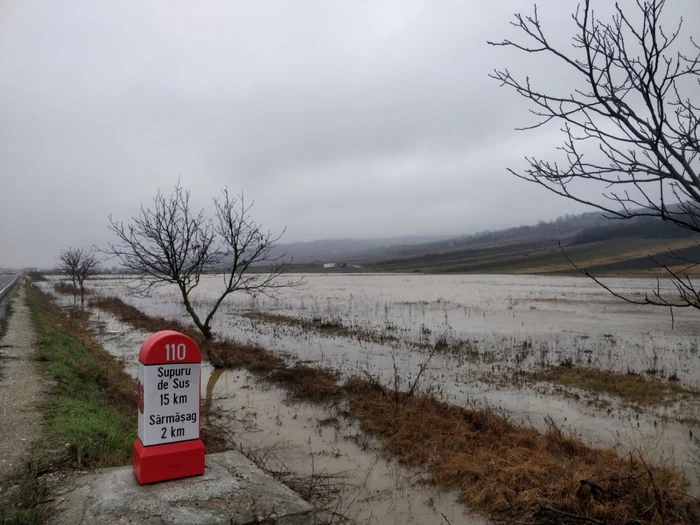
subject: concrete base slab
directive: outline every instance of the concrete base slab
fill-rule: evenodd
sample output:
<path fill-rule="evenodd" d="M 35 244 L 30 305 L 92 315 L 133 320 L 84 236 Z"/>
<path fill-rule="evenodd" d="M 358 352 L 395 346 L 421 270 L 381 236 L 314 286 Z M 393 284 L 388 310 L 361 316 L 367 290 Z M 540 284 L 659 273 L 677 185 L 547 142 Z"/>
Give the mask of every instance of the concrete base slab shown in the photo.
<path fill-rule="evenodd" d="M 311 506 L 288 488 L 269 477 L 242 455 L 234 451 L 207 455 L 205 475 L 142 486 L 137 482 L 131 466 L 99 470 L 73 481 L 54 495 L 49 522 L 54 525 L 194 525 L 239 525 L 256 524 L 279 525 L 315 525 L 315 514 Z"/>

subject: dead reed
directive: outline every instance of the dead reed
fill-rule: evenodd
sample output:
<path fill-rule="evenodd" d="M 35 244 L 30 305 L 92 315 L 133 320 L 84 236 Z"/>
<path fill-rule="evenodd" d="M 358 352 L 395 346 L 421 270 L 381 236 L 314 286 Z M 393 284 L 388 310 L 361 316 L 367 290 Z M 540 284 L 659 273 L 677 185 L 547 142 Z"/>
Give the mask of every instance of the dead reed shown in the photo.
<path fill-rule="evenodd" d="M 552 427 L 544 434 L 512 423 L 488 410 L 470 410 L 441 402 L 429 395 L 417 394 L 399 402 L 365 379 L 353 378 L 344 385 L 350 411 L 361 423 L 364 430 L 379 438 L 385 449 L 408 465 L 425 467 L 438 486 L 459 491 L 461 501 L 471 508 L 504 522 L 535 524 L 684 524 L 699 523 L 700 509 L 697 501 L 685 495 L 686 483 L 681 474 L 670 468 L 649 466 L 642 457 L 619 457 L 613 449 L 594 449 Z"/>
<path fill-rule="evenodd" d="M 285 315 L 259 311 L 248 312 L 241 314 L 245 317 L 267 323 L 298 327 L 304 330 L 311 331 L 328 336 L 344 337 L 381 344 L 389 343 L 398 340 L 396 336 L 382 332 L 374 331 L 352 326 L 345 325 L 339 317 L 329 317 L 315 316 L 311 318 L 296 317 Z"/>
<path fill-rule="evenodd" d="M 266 376 L 267 379 L 286 388 L 293 399 L 317 402 L 328 402 L 339 398 L 343 391 L 338 385 L 339 373 L 326 369 L 297 364 L 292 367 L 279 367 Z"/>
<path fill-rule="evenodd" d="M 647 378 L 642 375 L 631 372 L 622 373 L 587 367 L 567 366 L 546 367 L 535 372 L 526 373 L 526 377 L 537 381 L 550 382 L 591 392 L 603 393 L 615 396 L 628 403 L 644 406 L 662 406 L 671 404 L 684 399 L 700 398 L 700 391 L 682 386 L 676 381 Z"/>
<path fill-rule="evenodd" d="M 71 283 L 67 281 L 58 281 L 53 284 L 53 288 L 57 293 L 77 296 L 80 294 L 80 290 L 76 286 Z"/>
<path fill-rule="evenodd" d="M 222 361 L 225 367 L 230 368 L 245 368 L 254 373 L 261 374 L 272 371 L 284 366 L 284 360 L 272 352 L 257 344 L 243 343 L 230 340 L 220 340 L 213 343 L 213 349 Z"/>

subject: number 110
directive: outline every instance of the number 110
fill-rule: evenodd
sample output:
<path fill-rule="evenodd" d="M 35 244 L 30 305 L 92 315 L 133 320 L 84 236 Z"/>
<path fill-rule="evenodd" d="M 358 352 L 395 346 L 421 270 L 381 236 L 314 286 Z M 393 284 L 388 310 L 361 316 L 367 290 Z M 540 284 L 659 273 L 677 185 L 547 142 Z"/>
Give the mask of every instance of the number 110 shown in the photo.
<path fill-rule="evenodd" d="M 166 357 L 166 361 L 172 361 L 176 360 L 183 361 L 186 357 L 186 345 L 182 343 L 176 345 L 174 344 L 165 344 Z"/>

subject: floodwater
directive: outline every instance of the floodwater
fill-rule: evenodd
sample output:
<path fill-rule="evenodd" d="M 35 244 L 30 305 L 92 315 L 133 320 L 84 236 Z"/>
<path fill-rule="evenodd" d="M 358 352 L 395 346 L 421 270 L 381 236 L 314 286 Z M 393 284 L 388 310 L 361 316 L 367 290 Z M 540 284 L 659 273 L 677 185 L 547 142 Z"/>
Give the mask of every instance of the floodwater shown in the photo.
<path fill-rule="evenodd" d="M 555 387 L 512 382 L 518 372 L 566 362 L 621 372 L 655 370 L 658 378 L 676 376 L 684 386 L 700 387 L 700 334 L 697 311 L 675 309 L 673 327 L 669 310 L 632 305 L 615 298 L 589 279 L 573 277 L 526 276 L 460 276 L 330 274 L 304 276 L 304 287 L 282 291 L 277 297 L 233 295 L 223 303 L 213 325 L 217 335 L 260 344 L 292 360 L 312 361 L 338 369 L 346 377 L 359 373 L 369 374 L 391 384 L 397 374 L 404 389 L 411 384 L 427 358 L 430 345 L 441 338 L 460 343 L 461 352 L 434 355 L 422 375 L 418 388 L 460 405 L 490 406 L 517 421 L 543 430 L 549 420 L 592 445 L 617 447 L 621 454 L 631 449 L 643 449 L 654 461 L 671 461 L 690 472 L 691 430 L 700 418 L 700 407 L 692 402 L 640 410 L 599 394 L 581 393 L 580 399 L 564 396 Z M 99 293 L 117 295 L 147 313 L 188 321 L 176 289 L 161 287 L 146 299 L 128 295 L 124 279 L 103 279 L 90 283 Z M 253 310 L 307 319 L 339 319 L 345 326 L 368 333 L 390 335 L 395 339 L 384 344 L 347 337 L 328 336 L 296 327 L 273 324 L 240 315 Z M 641 279 L 608 279 L 604 282 L 619 292 L 636 297 L 656 288 L 656 281 Z M 221 277 L 206 275 L 193 297 L 194 308 L 203 310 L 214 303 Z M 237 381 L 223 381 L 222 399 L 239 395 Z M 673 291 L 672 283 L 661 281 L 662 290 Z M 607 409 L 600 409 L 602 397 Z"/>
<path fill-rule="evenodd" d="M 436 524 L 485 525 L 489 522 L 481 517 L 466 514 L 455 493 L 445 493 L 427 483 L 423 472 L 405 468 L 382 454 L 377 443 L 367 437 L 339 406 L 325 407 L 307 403 L 289 402 L 285 391 L 264 384 L 244 370 L 215 370 L 205 364 L 202 370 L 202 399 L 217 416 L 217 424 L 226 426 L 229 431 L 230 444 L 258 458 L 267 469 L 292 476 L 297 480 L 293 487 L 304 496 L 313 491 L 312 501 L 322 509 L 320 513 L 327 523 L 349 524 L 420 525 Z M 125 325 L 110 314 L 93 309 L 91 316 L 95 337 L 102 347 L 121 360 L 128 374 L 136 379 L 138 367 L 138 349 L 148 334 Z"/>

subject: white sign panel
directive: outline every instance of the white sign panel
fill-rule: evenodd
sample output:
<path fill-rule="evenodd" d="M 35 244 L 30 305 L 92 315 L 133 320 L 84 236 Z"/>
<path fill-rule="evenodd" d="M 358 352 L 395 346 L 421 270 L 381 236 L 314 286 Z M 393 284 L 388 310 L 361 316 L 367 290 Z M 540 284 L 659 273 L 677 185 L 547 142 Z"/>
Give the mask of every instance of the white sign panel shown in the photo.
<path fill-rule="evenodd" d="M 198 439 L 200 426 L 199 417 L 200 395 L 200 363 L 192 364 L 146 365 L 139 363 L 138 379 L 143 391 L 141 391 L 143 412 L 139 409 L 138 420 L 138 436 L 144 446 L 158 445 L 183 441 Z"/>

